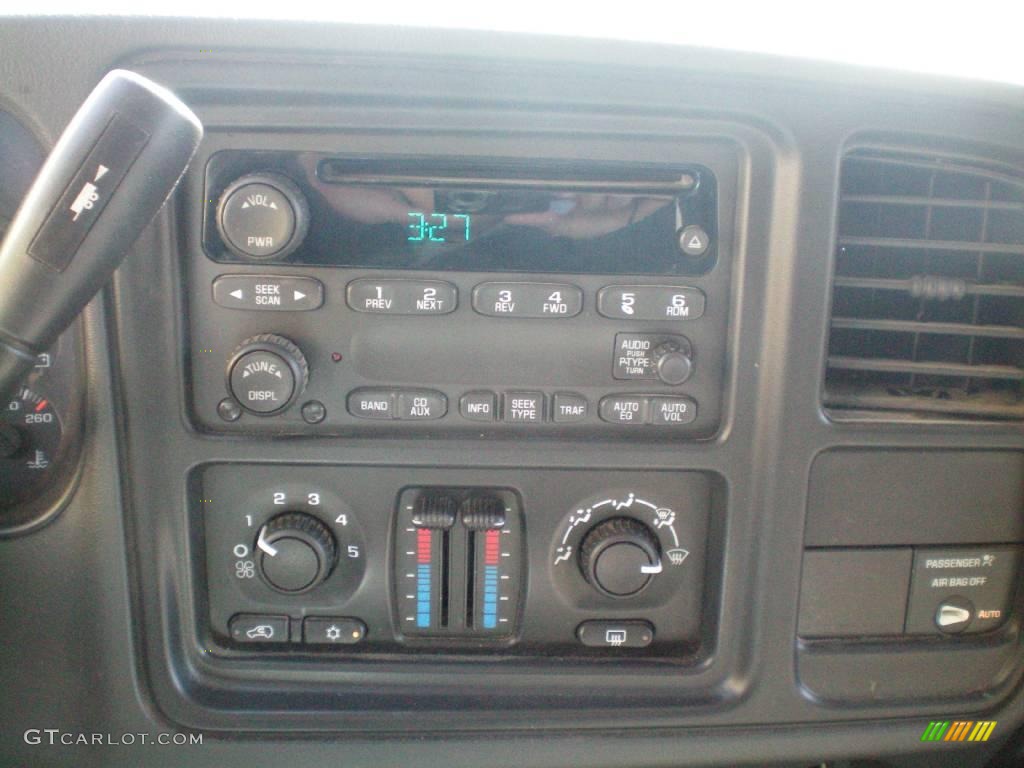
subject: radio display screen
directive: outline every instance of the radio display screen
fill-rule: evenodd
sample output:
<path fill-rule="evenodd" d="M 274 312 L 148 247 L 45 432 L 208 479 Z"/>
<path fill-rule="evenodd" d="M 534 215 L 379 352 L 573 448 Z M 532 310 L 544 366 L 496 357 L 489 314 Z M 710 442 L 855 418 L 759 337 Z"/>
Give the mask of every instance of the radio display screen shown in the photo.
<path fill-rule="evenodd" d="M 287 175 L 303 193 L 309 206 L 309 230 L 301 246 L 279 263 L 271 259 L 261 262 L 372 269 L 441 271 L 685 275 L 703 274 L 715 263 L 715 179 L 707 170 L 565 167 L 541 171 L 527 166 L 503 167 L 482 175 L 478 165 L 413 172 L 399 166 L 364 165 L 297 153 L 279 157 L 270 170 Z M 209 205 L 215 204 L 217 183 L 228 184 L 236 175 L 231 162 L 215 164 L 216 155 L 208 168 Z M 695 256 L 681 248 L 680 232 L 694 224 L 708 233 L 708 250 Z M 213 227 L 206 226 L 205 250 L 217 261 L 245 261 L 222 246 Z"/>

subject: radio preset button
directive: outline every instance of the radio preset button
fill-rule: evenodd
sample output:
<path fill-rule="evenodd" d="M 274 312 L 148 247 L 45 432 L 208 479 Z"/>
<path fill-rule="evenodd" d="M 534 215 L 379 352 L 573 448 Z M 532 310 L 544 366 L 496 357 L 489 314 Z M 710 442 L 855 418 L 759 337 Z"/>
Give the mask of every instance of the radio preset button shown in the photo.
<path fill-rule="evenodd" d="M 485 391 L 466 393 L 460 400 L 460 413 L 463 418 L 474 421 L 489 422 L 494 421 L 496 414 L 496 393 Z"/>
<path fill-rule="evenodd" d="M 690 398 L 684 397 L 652 397 L 650 400 L 649 423 L 658 426 L 680 426 L 692 423 L 697 417 L 697 403 Z"/>
<path fill-rule="evenodd" d="M 316 279 L 305 277 L 266 275 L 221 275 L 214 280 L 212 287 L 214 300 L 218 305 L 231 309 L 285 311 L 306 311 L 318 309 L 324 303 L 324 285 Z"/>
<path fill-rule="evenodd" d="M 543 422 L 544 396 L 541 392 L 510 392 L 505 394 L 504 403 L 504 421 L 512 423 L 539 423 Z"/>
<path fill-rule="evenodd" d="M 447 411 L 447 399 L 442 393 L 434 391 L 400 391 L 398 395 L 398 403 L 397 418 L 401 420 L 431 420 L 443 418 Z"/>
<path fill-rule="evenodd" d="M 486 282 L 475 286 L 472 297 L 473 307 L 478 314 L 495 317 L 540 318 L 562 318 L 575 316 L 582 310 L 583 292 L 578 286 L 560 283 L 504 282 Z"/>
<path fill-rule="evenodd" d="M 349 413 L 360 418 L 381 419 L 394 419 L 395 407 L 395 394 L 392 390 L 374 389 L 360 389 L 349 394 L 348 401 L 348 407 Z"/>
<path fill-rule="evenodd" d="M 601 419 L 607 422 L 634 425 L 646 424 L 648 416 L 649 398 L 645 396 L 621 395 L 612 395 L 602 398 L 599 404 L 599 414 Z"/>
<path fill-rule="evenodd" d="M 377 279 L 364 278 L 355 280 L 348 285 L 346 293 L 348 306 L 356 311 L 370 313 L 408 315 L 443 315 L 454 311 L 457 305 L 457 289 L 453 284 L 442 281 L 402 279 Z"/>
<path fill-rule="evenodd" d="M 588 402 L 585 397 L 570 393 L 555 393 L 553 400 L 553 420 L 557 423 L 567 423 L 585 420 L 588 414 Z"/>
<path fill-rule="evenodd" d="M 598 312 L 603 316 L 616 319 L 651 320 L 683 320 L 700 318 L 704 313 L 706 301 L 703 292 L 696 288 L 684 286 L 616 285 L 603 287 L 598 293 L 597 304 Z"/>

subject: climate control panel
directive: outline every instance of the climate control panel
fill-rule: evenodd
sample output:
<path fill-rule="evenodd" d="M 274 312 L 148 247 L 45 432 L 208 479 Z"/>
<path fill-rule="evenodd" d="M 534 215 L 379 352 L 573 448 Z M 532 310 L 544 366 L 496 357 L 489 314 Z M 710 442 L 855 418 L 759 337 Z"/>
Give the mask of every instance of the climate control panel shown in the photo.
<path fill-rule="evenodd" d="M 708 473 L 500 469 L 420 469 L 238 464 L 216 464 L 197 471 L 194 523 L 205 550 L 205 597 L 211 641 L 228 651 L 246 648 L 291 653 L 430 652 L 547 654 L 635 653 L 684 658 L 708 651 L 715 606 L 705 604 L 708 584 L 719 576 L 708 570 L 709 550 L 718 545 L 708 527 L 721 481 Z"/>

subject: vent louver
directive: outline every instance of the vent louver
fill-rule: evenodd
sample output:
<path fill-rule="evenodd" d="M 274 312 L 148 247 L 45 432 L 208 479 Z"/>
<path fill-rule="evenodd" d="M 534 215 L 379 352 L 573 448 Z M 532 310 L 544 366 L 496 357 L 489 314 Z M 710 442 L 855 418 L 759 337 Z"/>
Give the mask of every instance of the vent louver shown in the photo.
<path fill-rule="evenodd" d="M 843 159 L 832 315 L 825 386 L 825 404 L 835 418 L 880 410 L 903 418 L 944 416 L 969 419 L 1024 419 L 1024 178 L 971 160 L 902 151 L 859 148 Z"/>

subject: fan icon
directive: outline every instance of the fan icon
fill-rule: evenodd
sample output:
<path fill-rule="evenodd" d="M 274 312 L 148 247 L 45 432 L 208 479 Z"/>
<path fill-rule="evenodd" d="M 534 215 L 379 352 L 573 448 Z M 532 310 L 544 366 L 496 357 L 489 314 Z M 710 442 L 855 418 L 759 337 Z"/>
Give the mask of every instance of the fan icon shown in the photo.
<path fill-rule="evenodd" d="M 332 625 L 326 629 L 325 633 L 327 638 L 332 641 L 337 641 L 341 635 L 341 631 L 339 627 Z"/>

